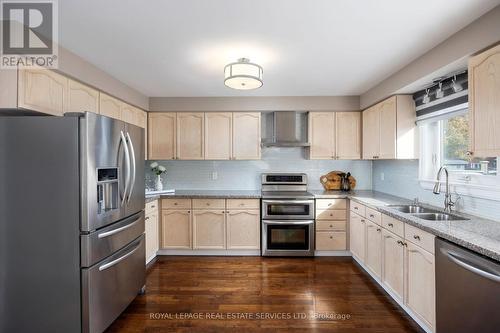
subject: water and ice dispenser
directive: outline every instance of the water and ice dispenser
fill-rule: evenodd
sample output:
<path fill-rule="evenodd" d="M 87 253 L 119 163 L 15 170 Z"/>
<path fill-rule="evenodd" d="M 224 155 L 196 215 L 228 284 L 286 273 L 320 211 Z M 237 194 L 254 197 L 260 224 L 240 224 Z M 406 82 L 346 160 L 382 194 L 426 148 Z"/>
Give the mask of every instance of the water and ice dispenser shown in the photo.
<path fill-rule="evenodd" d="M 118 168 L 99 168 L 97 171 L 97 192 L 98 210 L 98 214 L 104 213 L 114 209 L 117 209 L 119 204 L 118 173 Z"/>

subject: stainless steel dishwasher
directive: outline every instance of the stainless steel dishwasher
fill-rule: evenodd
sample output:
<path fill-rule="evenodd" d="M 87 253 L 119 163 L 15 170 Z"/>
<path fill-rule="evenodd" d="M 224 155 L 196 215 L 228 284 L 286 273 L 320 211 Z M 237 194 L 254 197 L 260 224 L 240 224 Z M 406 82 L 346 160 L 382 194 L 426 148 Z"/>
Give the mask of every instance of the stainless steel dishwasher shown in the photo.
<path fill-rule="evenodd" d="M 444 240 L 436 238 L 436 333 L 449 333 L 476 332 L 487 333 L 500 332 L 500 263 Z"/>

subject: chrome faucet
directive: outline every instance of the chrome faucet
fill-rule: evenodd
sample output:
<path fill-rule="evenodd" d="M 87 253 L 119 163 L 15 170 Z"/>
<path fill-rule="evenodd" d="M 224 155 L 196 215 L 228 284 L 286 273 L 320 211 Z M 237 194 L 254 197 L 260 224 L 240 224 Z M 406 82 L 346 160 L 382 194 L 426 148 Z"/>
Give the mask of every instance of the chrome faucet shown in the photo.
<path fill-rule="evenodd" d="M 444 204 L 444 211 L 447 212 L 451 212 L 452 209 L 455 205 L 459 198 L 454 202 L 453 200 L 452 202 L 452 197 L 450 192 L 449 179 L 449 173 L 447 168 L 443 166 L 438 170 L 438 171 L 435 184 L 433 189 L 433 193 L 436 194 L 440 194 L 441 190 L 440 178 L 441 176 L 443 169 L 445 173 L 445 177 L 446 181 L 445 182 L 446 188 Z"/>

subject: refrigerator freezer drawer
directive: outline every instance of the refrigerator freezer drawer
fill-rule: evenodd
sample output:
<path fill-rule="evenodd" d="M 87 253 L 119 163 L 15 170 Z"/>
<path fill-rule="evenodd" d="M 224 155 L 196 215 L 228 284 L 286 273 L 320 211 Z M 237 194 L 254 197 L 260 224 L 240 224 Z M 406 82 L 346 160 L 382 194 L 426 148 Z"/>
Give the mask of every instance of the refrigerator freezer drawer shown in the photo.
<path fill-rule="evenodd" d="M 144 220 L 144 212 L 142 211 L 114 224 L 96 231 L 89 234 L 81 235 L 81 263 L 82 267 L 89 267 L 101 260 L 109 256 L 134 240 L 144 233 L 145 229 Z"/>
<path fill-rule="evenodd" d="M 82 323 L 84 333 L 88 332 L 91 333 L 102 332 L 120 315 L 136 296 L 145 284 L 145 247 L 144 234 L 140 237 L 113 255 L 89 268 L 82 269 Z"/>

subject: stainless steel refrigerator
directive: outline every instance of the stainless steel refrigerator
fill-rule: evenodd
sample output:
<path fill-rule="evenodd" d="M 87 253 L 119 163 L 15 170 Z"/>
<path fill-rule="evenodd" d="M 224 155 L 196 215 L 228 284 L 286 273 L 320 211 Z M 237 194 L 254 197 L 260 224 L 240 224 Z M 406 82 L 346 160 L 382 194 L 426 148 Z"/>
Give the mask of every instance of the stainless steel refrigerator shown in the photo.
<path fill-rule="evenodd" d="M 0 332 L 103 332 L 143 289 L 145 284 L 144 201 L 144 129 L 116 120 L 91 113 L 67 114 L 63 117 L 0 117 Z"/>

